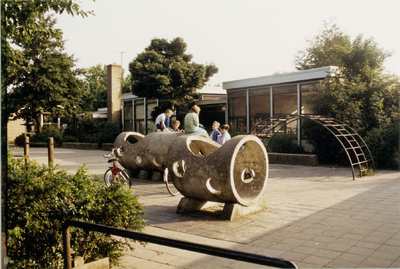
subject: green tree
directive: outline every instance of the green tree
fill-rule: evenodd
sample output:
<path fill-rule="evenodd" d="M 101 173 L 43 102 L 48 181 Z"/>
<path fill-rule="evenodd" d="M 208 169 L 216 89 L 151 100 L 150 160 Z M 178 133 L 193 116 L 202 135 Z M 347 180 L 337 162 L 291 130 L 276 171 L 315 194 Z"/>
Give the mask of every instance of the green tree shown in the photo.
<path fill-rule="evenodd" d="M 14 118 L 35 119 L 38 133 L 41 134 L 41 118 L 40 116 L 42 112 L 50 112 L 56 117 L 78 117 L 86 107 L 88 94 L 84 89 L 82 81 L 77 77 L 83 73 L 83 70 L 77 69 L 73 70 L 76 61 L 70 56 L 63 52 L 64 48 L 64 42 L 62 39 L 62 32 L 54 28 L 56 21 L 49 17 L 41 21 L 42 27 L 47 29 L 51 29 L 52 34 L 48 35 L 42 31 L 35 31 L 30 43 L 23 49 L 22 54 L 25 60 L 18 71 L 16 72 L 17 76 L 12 87 L 9 88 L 9 99 L 7 104 L 9 109 L 9 113 L 14 113 Z"/>
<path fill-rule="evenodd" d="M 324 22 L 324 29 L 316 36 L 312 38 L 306 38 L 306 42 L 308 43 L 308 47 L 302 51 L 298 51 L 298 53 L 295 57 L 295 66 L 297 70 L 304 70 L 321 67 L 332 65 L 333 66 L 342 66 L 342 57 L 344 53 L 351 50 L 351 41 L 349 36 L 344 34 L 335 24 Z"/>
<path fill-rule="evenodd" d="M 212 75 L 218 72 L 218 68 L 214 64 L 204 65 L 191 62 L 193 56 L 186 53 L 187 44 L 182 39 L 178 37 L 169 42 L 165 39 L 153 39 L 150 45 L 130 63 L 129 68 L 131 75 L 131 87 L 133 94 L 142 97 L 164 99 L 170 100 L 172 106 L 176 107 L 183 104 L 186 105 L 198 97 L 196 90 L 202 88 Z"/>
<path fill-rule="evenodd" d="M 314 113 L 333 117 L 342 121 L 354 128 L 363 137 L 376 128 L 384 128 L 389 130 L 388 126 L 396 124 L 399 118 L 399 100 L 400 90 L 398 77 L 385 73 L 383 65 L 386 58 L 391 56 L 392 52 L 387 52 L 380 48 L 373 38 L 364 39 L 362 35 L 357 36 L 353 41 L 335 26 L 325 25 L 325 29 L 312 40 L 308 40 L 310 46 L 304 51 L 300 52 L 295 61 L 296 68 L 300 70 L 331 65 L 335 65 L 339 68 L 327 75 L 327 80 L 313 90 L 313 94 L 308 101 L 313 108 Z M 321 136 L 309 133 L 307 137 L 314 137 L 314 146 L 323 148 Z M 397 147 L 394 154 L 399 151 Z M 332 156 L 338 154 L 328 154 Z"/>
<path fill-rule="evenodd" d="M 41 23 L 48 12 L 53 12 L 61 14 L 65 12 L 73 16 L 78 14 L 85 18 L 89 14 L 93 14 L 93 11 L 83 11 L 80 7 L 76 0 L 41 1 L 29 0 L 9 0 L 5 1 L 1 1 L 1 43 L 2 77 L 2 86 L 6 87 L 12 83 L 12 79 L 16 77 L 11 74 L 15 74 L 16 70 L 21 69 L 20 64 L 24 59 L 21 50 L 15 48 L 15 46 L 23 47 L 31 42 L 35 32 L 42 31 L 47 34 L 51 34 L 52 29 L 49 29 Z"/>
<path fill-rule="evenodd" d="M 90 97 L 92 104 L 90 110 L 92 111 L 96 111 L 100 108 L 107 107 L 107 66 L 99 64 L 98 65 L 90 67 L 86 69 L 85 78 L 85 83 L 90 93 Z"/>

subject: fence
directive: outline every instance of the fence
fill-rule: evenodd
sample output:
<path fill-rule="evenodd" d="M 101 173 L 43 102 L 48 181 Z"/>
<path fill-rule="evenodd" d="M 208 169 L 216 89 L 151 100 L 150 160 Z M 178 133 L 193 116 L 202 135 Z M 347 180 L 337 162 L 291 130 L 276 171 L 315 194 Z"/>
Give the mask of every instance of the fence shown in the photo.
<path fill-rule="evenodd" d="M 105 233 L 141 241 L 177 248 L 215 256 L 263 265 L 281 268 L 298 268 L 293 262 L 288 260 L 255 254 L 232 250 L 216 247 L 184 241 L 172 239 L 126 230 L 113 227 L 90 223 L 73 220 L 69 220 L 64 223 L 63 243 L 64 245 L 64 264 L 65 268 L 72 269 L 70 245 L 69 227 L 72 226 L 88 230 Z"/>

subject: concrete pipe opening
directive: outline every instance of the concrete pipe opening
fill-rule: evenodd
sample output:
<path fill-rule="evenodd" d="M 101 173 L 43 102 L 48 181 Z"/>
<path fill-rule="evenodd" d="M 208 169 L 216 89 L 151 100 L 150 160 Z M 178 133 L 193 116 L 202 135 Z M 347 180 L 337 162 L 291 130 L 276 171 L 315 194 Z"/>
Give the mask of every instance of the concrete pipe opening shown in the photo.
<path fill-rule="evenodd" d="M 195 135 L 192 139 L 188 139 L 188 149 L 195 155 L 199 157 L 202 157 L 207 156 L 213 153 L 217 150 L 219 149 L 219 145 L 217 145 L 211 144 L 209 139 L 205 140 L 196 139 Z"/>
<path fill-rule="evenodd" d="M 265 188 L 268 175 L 268 161 L 265 148 L 259 140 L 247 140 L 242 144 L 238 144 L 232 159 L 231 168 L 231 183 L 233 187 L 233 191 L 239 203 L 243 205 L 250 205 L 260 198 Z"/>

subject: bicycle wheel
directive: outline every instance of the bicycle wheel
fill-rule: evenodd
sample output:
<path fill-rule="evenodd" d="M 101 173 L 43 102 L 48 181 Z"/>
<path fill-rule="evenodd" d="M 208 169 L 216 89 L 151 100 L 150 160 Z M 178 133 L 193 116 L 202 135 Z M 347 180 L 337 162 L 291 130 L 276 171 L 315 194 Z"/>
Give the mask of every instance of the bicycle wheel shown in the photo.
<path fill-rule="evenodd" d="M 169 193 L 173 196 L 180 194 L 180 192 L 176 189 L 171 180 L 168 174 L 168 169 L 165 169 L 164 174 L 163 180 Z"/>
<path fill-rule="evenodd" d="M 130 188 L 131 188 L 131 183 L 129 175 L 124 171 L 120 169 L 118 169 L 120 178 L 120 183 L 121 183 Z"/>
<path fill-rule="evenodd" d="M 120 169 L 118 169 L 118 173 L 117 174 L 113 174 L 112 171 L 114 169 L 110 168 L 105 172 L 104 177 L 105 184 L 108 188 L 111 184 L 115 183 L 119 182 L 119 183 L 123 184 L 128 187 L 131 188 L 131 183 L 128 174 L 124 171 Z"/>
<path fill-rule="evenodd" d="M 110 168 L 105 172 L 104 177 L 105 185 L 108 187 L 113 183 L 114 179 L 112 171 L 112 168 Z"/>

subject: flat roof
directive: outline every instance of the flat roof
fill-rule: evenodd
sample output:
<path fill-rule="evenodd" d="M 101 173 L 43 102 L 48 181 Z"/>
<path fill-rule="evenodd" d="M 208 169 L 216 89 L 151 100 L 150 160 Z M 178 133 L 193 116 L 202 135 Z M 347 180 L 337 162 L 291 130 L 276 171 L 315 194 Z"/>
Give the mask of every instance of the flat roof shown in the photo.
<path fill-rule="evenodd" d="M 196 91 L 200 94 L 205 94 L 222 95 L 226 95 L 226 90 L 221 87 L 215 86 L 206 86 L 201 89 L 199 89 Z M 124 93 L 120 96 L 123 101 L 127 100 L 136 99 L 141 99 L 141 98 L 131 93 Z"/>
<path fill-rule="evenodd" d="M 303 70 L 289 73 L 258 77 L 239 80 L 223 82 L 223 88 L 227 90 L 240 88 L 262 86 L 266 85 L 283 84 L 293 82 L 305 81 L 309 80 L 318 79 L 322 79 L 326 77 L 330 72 L 338 68 L 339 67 L 333 66 L 328 66 L 324 67 L 305 70 Z"/>

